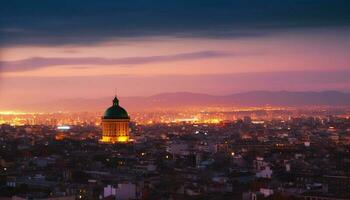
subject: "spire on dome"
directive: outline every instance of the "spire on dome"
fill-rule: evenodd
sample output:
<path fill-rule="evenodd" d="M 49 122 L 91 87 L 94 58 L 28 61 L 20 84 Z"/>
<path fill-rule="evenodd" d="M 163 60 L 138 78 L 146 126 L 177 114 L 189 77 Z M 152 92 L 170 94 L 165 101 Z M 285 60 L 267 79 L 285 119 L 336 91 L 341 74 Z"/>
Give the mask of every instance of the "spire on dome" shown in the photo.
<path fill-rule="evenodd" d="M 119 106 L 119 101 L 116 95 L 115 98 L 113 100 L 113 106 Z"/>

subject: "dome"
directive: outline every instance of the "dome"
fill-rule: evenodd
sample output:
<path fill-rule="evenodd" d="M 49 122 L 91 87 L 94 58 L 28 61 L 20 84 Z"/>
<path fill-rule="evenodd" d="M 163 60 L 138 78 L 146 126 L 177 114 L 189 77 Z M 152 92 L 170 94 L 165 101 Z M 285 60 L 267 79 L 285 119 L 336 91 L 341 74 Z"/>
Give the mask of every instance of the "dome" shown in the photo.
<path fill-rule="evenodd" d="M 126 110 L 123 108 L 119 106 L 119 101 L 117 97 L 115 97 L 113 101 L 113 105 L 106 110 L 104 114 L 103 119 L 130 119 L 128 114 Z"/>

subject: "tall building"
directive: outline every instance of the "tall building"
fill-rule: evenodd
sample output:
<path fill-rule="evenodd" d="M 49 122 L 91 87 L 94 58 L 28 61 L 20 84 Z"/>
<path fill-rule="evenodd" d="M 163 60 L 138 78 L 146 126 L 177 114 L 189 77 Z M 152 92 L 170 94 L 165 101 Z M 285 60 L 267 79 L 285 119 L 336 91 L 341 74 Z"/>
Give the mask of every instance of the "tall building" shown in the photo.
<path fill-rule="evenodd" d="M 122 143 L 129 142 L 130 138 L 129 133 L 129 126 L 130 118 L 128 114 L 125 109 L 119 106 L 119 101 L 117 97 L 115 97 L 113 101 L 113 105 L 107 109 L 102 117 L 102 137 L 99 142 L 108 143 Z"/>

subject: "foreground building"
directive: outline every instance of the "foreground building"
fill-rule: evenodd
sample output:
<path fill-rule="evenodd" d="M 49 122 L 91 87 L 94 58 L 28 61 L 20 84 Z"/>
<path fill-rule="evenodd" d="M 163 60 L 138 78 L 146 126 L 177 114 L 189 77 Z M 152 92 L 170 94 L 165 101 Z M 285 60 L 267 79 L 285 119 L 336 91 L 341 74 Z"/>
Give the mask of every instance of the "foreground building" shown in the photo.
<path fill-rule="evenodd" d="M 130 141 L 129 130 L 129 126 L 130 118 L 126 110 L 120 106 L 119 105 L 119 101 L 117 97 L 115 97 L 113 101 L 113 105 L 107 109 L 102 117 L 102 137 L 100 141 L 100 142 L 107 143 L 123 143 L 128 142 Z"/>

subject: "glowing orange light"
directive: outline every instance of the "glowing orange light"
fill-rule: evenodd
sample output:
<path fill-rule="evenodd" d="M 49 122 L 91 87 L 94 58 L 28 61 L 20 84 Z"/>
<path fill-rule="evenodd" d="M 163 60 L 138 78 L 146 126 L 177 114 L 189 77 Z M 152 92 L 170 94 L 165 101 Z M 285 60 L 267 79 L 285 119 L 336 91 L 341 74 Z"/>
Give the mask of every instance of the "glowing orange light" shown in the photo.
<path fill-rule="evenodd" d="M 129 137 L 127 136 L 118 136 L 117 138 L 117 142 L 123 142 L 121 143 L 128 142 L 129 141 Z"/>
<path fill-rule="evenodd" d="M 129 137 L 127 136 L 123 136 L 113 137 L 103 136 L 102 139 L 99 140 L 100 142 L 105 143 L 112 143 L 110 144 L 117 143 L 124 143 L 129 142 Z"/>

